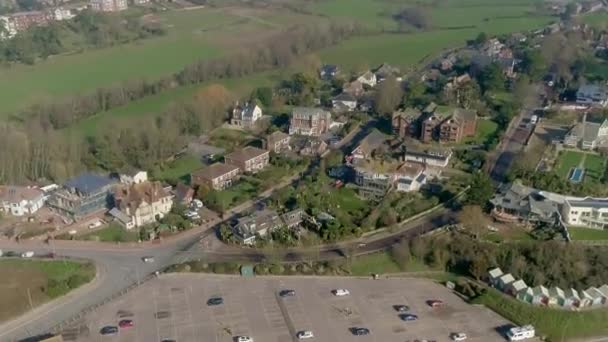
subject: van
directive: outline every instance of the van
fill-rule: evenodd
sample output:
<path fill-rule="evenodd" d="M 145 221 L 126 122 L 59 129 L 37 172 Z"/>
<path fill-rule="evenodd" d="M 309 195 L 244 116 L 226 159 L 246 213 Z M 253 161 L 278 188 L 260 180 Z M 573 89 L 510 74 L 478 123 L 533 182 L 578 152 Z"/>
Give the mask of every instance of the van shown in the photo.
<path fill-rule="evenodd" d="M 525 325 L 527 326 L 518 327 L 514 327 L 508 330 L 507 334 L 507 338 L 511 341 L 519 341 L 532 338 L 535 336 L 535 330 L 533 326 L 531 325 Z"/>
<path fill-rule="evenodd" d="M 532 115 L 531 120 L 530 118 L 530 123 L 533 124 L 537 124 L 538 120 L 538 116 L 536 115 Z"/>
<path fill-rule="evenodd" d="M 22 259 L 23 258 L 32 258 L 34 256 L 34 252 L 32 251 L 28 251 L 21 254 Z"/>

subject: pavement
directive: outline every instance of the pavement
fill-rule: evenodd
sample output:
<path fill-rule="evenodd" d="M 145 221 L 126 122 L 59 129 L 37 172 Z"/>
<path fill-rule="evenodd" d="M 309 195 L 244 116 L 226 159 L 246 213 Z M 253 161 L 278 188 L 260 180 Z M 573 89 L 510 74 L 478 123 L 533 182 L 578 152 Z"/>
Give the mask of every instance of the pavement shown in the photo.
<path fill-rule="evenodd" d="M 145 342 L 172 339 L 182 342 L 195 341 L 216 342 L 233 341 L 236 336 L 251 336 L 255 341 L 272 342 L 298 341 L 295 337 L 298 331 L 309 330 L 315 334 L 313 341 L 343 342 L 350 341 L 411 341 L 418 339 L 447 341 L 451 333 L 463 332 L 468 335 L 467 341 L 505 341 L 498 331 L 511 323 L 484 307 L 469 305 L 445 287 L 426 279 L 406 278 L 381 279 L 377 280 L 343 277 L 264 277 L 246 278 L 200 274 L 172 274 L 162 276 L 149 282 L 118 299 L 101 307 L 66 329 L 64 337 L 67 341 L 104 341 Z M 120 329 L 116 336 L 101 336 L 99 332 L 104 326 L 116 326 L 121 319 L 131 319 L 134 323 L 133 327 Z M 418 321 L 402 322 L 393 305 L 409 305 L 411 314 L 418 315 Z M 371 335 L 355 337 L 350 330 L 356 326 L 370 329 Z M 205 301 L 214 296 L 223 297 L 223 305 L 208 306 Z M 343 288 L 350 290 L 350 296 L 339 297 L 332 295 L 332 289 Z M 445 305 L 440 308 L 430 308 L 426 301 L 430 299 L 441 299 Z M 278 294 L 282 289 L 293 289 L 297 294 L 293 297 L 281 298 Z"/>

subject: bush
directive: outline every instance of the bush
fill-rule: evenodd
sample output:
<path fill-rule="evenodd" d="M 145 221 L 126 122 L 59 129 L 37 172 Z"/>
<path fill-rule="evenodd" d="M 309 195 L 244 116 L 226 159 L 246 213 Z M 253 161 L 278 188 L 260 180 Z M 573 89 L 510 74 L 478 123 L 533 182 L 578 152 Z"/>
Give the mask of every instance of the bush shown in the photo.
<path fill-rule="evenodd" d="M 227 274 L 228 273 L 232 273 L 230 274 L 238 273 L 240 268 L 240 265 L 236 263 L 232 262 L 229 262 L 225 264 Z"/>
<path fill-rule="evenodd" d="M 213 264 L 212 269 L 214 273 L 222 274 L 226 273 L 226 265 L 222 263 L 215 263 L 217 264 Z"/>
<path fill-rule="evenodd" d="M 279 275 L 283 273 L 284 271 L 284 267 L 279 264 L 275 264 L 271 266 L 269 272 L 274 275 Z"/>
<path fill-rule="evenodd" d="M 74 289 L 88 282 L 88 280 L 86 276 L 79 274 L 74 274 L 69 277 L 67 281 L 67 285 L 70 289 Z"/>
<path fill-rule="evenodd" d="M 264 275 L 268 274 L 268 270 L 265 264 L 259 264 L 254 267 L 254 271 L 256 275 Z"/>

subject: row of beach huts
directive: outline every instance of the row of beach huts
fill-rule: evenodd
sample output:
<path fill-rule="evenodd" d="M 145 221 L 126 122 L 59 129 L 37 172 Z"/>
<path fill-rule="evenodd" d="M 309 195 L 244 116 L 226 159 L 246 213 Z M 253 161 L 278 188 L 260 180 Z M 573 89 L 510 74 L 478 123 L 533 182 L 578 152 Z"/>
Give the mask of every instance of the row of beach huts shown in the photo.
<path fill-rule="evenodd" d="M 571 288 L 564 290 L 558 287 L 554 287 L 548 288 L 541 285 L 534 287 L 528 287 L 526 283 L 521 279 L 516 279 L 509 273 L 504 274 L 500 268 L 494 268 L 489 271 L 489 281 L 490 285 L 497 289 L 514 297 L 521 301 L 535 305 L 539 305 L 557 307 L 574 310 L 597 307 L 608 304 L 608 285 L 605 284 L 598 288 L 594 287 L 580 291 Z"/>

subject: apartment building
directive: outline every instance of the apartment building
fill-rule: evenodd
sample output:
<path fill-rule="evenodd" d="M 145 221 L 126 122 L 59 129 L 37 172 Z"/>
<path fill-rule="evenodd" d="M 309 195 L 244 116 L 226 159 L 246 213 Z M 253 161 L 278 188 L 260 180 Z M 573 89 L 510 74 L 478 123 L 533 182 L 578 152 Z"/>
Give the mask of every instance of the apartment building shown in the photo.
<path fill-rule="evenodd" d="M 226 163 L 237 166 L 242 172 L 256 172 L 266 167 L 269 163 L 269 151 L 250 146 L 244 148 L 236 151 L 229 154 L 224 157 Z"/>
<path fill-rule="evenodd" d="M 231 186 L 234 181 L 238 178 L 240 171 L 239 167 L 234 165 L 221 163 L 216 163 L 197 171 L 196 171 L 191 174 L 191 184 L 194 186 L 206 186 L 215 190 L 222 190 Z"/>
<path fill-rule="evenodd" d="M 293 110 L 290 122 L 289 135 L 319 136 L 327 132 L 331 123 L 331 115 L 330 113 L 319 108 L 296 107 Z"/>
<path fill-rule="evenodd" d="M 266 141 L 266 146 L 267 150 L 276 153 L 280 153 L 286 151 L 290 149 L 290 145 L 289 145 L 291 137 L 285 133 L 278 131 L 276 131 L 267 136 Z"/>
<path fill-rule="evenodd" d="M 113 215 L 128 229 L 156 222 L 170 212 L 173 202 L 172 195 L 166 191 L 160 182 L 151 182 L 146 180 L 138 183 L 123 184 L 114 191 L 115 208 L 124 215 Z"/>
<path fill-rule="evenodd" d="M 112 196 L 112 188 L 115 182 L 109 177 L 90 173 L 86 173 L 71 179 L 64 183 L 63 187 L 52 194 L 47 202 L 50 207 L 61 214 L 77 220 L 81 219 L 89 215 L 106 211 L 110 207 Z"/>
<path fill-rule="evenodd" d="M 34 214 L 34 213 L 44 206 L 44 193 L 40 189 L 18 186 L 0 186 L 0 212 L 1 212 L 15 216 L 21 216 Z"/>
<path fill-rule="evenodd" d="M 456 143 L 461 142 L 462 138 L 475 135 L 477 120 L 476 114 L 474 111 L 458 108 L 449 113 L 435 113 L 422 122 L 421 140 L 424 142 L 429 142 L 433 140 L 437 140 L 442 143 Z"/>
<path fill-rule="evenodd" d="M 91 0 L 90 5 L 92 10 L 100 12 L 117 12 L 125 10 L 128 8 L 127 0 Z"/>
<path fill-rule="evenodd" d="M 566 200 L 562 206 L 562 217 L 565 223 L 572 226 L 580 226 L 589 228 L 604 229 L 608 229 L 608 199 L 603 199 L 586 198 L 579 200 Z"/>
<path fill-rule="evenodd" d="M 421 112 L 413 108 L 406 108 L 405 110 L 395 111 L 392 116 L 392 127 L 394 134 L 402 138 L 410 137 L 413 138 L 417 138 L 419 135 L 420 125 L 419 121 L 418 121 L 422 114 Z"/>

